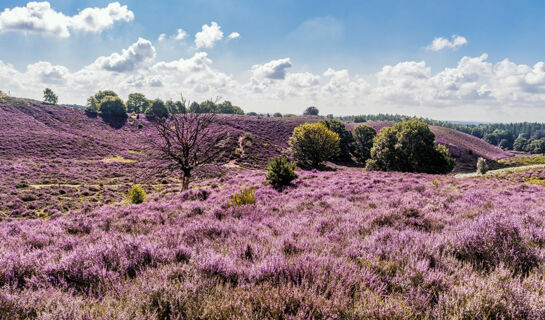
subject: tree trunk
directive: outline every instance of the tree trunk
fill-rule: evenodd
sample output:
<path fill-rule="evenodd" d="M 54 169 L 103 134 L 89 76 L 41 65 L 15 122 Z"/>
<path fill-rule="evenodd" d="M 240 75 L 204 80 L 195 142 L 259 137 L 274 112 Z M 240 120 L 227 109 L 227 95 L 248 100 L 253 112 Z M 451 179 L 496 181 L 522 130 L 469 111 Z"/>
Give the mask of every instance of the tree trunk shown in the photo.
<path fill-rule="evenodd" d="M 189 188 L 189 184 L 191 175 L 190 172 L 184 172 L 183 179 L 183 187 L 182 185 L 183 190 L 188 190 Z"/>

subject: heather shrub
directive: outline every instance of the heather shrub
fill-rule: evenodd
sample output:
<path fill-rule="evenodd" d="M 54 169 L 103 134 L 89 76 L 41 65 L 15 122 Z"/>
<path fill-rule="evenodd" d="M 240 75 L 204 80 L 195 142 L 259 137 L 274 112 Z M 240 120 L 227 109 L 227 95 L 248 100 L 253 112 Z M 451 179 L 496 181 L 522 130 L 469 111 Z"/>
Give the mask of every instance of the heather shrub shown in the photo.
<path fill-rule="evenodd" d="M 242 206 L 242 205 L 255 204 L 255 194 L 256 196 L 255 188 L 251 187 L 247 188 L 243 188 L 239 193 L 236 193 L 232 195 L 232 199 L 228 204 L 229 207 Z"/>
<path fill-rule="evenodd" d="M 296 167 L 295 163 L 290 162 L 287 158 L 283 157 L 275 157 L 269 164 L 267 170 L 266 178 L 272 186 L 285 186 L 289 185 L 292 181 L 298 177 L 298 176 L 295 172 Z"/>
<path fill-rule="evenodd" d="M 325 125 L 321 123 L 313 123 L 315 124 L 306 123 L 295 128 L 292 135 L 289 140 L 289 144 L 294 157 L 299 163 L 316 168 L 324 161 L 335 159 L 340 151 L 339 145 L 340 139 L 338 134 L 327 129 Z"/>
<path fill-rule="evenodd" d="M 455 162 L 451 157 L 446 147 L 439 145 L 435 146 L 435 136 L 426 123 L 416 120 L 410 120 L 394 124 L 394 126 L 383 128 L 380 133 L 376 136 L 371 152 L 371 156 L 366 165 L 369 170 L 412 172 L 435 173 L 448 173 L 454 168 Z"/>
<path fill-rule="evenodd" d="M 485 158 L 479 157 L 477 163 L 477 173 L 483 175 L 488 171 L 488 166 Z"/>
<path fill-rule="evenodd" d="M 521 235 L 518 227 L 516 221 L 500 214 L 488 214 L 477 219 L 465 225 L 456 233 L 451 242 L 452 251 L 457 259 L 468 262 L 477 269 L 486 271 L 494 269 L 502 263 L 507 266 L 516 274 L 528 274 L 532 269 L 538 265 L 538 258 L 531 249 L 525 242 Z"/>
<path fill-rule="evenodd" d="M 354 138 L 351 132 L 347 130 L 345 125 L 342 121 L 334 119 L 325 119 L 319 122 L 323 124 L 330 130 L 338 134 L 340 139 L 339 142 L 340 151 L 339 155 L 339 159 L 347 161 L 351 160 L 351 155 L 353 151 Z"/>
<path fill-rule="evenodd" d="M 146 193 L 144 189 L 139 185 L 137 184 L 133 184 L 135 185 L 132 185 L 129 191 L 127 196 L 130 203 L 134 204 L 138 204 L 143 203 L 146 199 Z"/>
<path fill-rule="evenodd" d="M 377 134 L 375 129 L 370 126 L 361 124 L 361 125 L 356 126 L 353 132 L 354 143 L 353 152 L 356 158 L 359 163 L 365 164 L 367 160 L 371 157 L 371 149 L 373 145 L 373 140 Z"/>

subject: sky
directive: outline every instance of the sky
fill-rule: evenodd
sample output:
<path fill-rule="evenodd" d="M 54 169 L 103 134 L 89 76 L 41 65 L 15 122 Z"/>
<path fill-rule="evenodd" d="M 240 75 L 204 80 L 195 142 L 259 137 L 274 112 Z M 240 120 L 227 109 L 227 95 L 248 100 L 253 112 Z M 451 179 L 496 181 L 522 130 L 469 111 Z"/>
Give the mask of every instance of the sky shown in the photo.
<path fill-rule="evenodd" d="M 366 1 L 330 0 L 231 0 L 103 1 L 67 0 L 35 2 L 0 0 L 0 89 L 14 96 L 42 99 L 42 90 L 48 86 L 58 94 L 60 103 L 84 105 L 88 97 L 99 90 L 113 89 L 125 100 L 129 93 L 140 92 L 152 99 L 179 99 L 181 94 L 190 101 L 213 99 L 229 100 L 248 112 L 301 114 L 309 105 L 318 107 L 321 113 L 338 115 L 392 113 L 421 116 L 441 120 L 476 121 L 545 121 L 545 18 L 545 1 L 505 0 L 456 1 L 442 0 L 370 0 Z"/>

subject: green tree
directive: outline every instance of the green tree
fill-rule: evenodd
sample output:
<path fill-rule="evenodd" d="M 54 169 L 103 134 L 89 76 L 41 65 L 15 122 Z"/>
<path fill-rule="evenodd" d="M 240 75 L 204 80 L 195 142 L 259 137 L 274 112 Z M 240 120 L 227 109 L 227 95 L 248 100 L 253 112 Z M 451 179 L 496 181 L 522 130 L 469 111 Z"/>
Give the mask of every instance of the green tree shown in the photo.
<path fill-rule="evenodd" d="M 371 157 L 367 162 L 367 168 L 371 170 L 413 172 L 436 173 L 448 173 L 454 168 L 455 164 L 449 153 L 447 148 L 440 145 L 435 147 L 435 136 L 426 123 L 416 120 L 411 120 L 397 123 L 392 127 L 383 128 L 374 140 L 374 144 L 371 150 Z"/>
<path fill-rule="evenodd" d="M 314 107 L 315 106 L 311 106 L 309 107 L 304 111 L 303 115 L 318 115 L 319 113 L 319 112 L 318 108 Z"/>
<path fill-rule="evenodd" d="M 217 111 L 218 113 L 227 114 L 235 114 L 244 115 L 244 111 L 239 107 L 237 106 L 233 106 L 231 102 L 229 101 L 224 101 L 224 102 L 218 105 L 217 106 Z"/>
<path fill-rule="evenodd" d="M 44 101 L 46 104 L 50 104 L 54 105 L 57 104 L 58 98 L 58 97 L 50 88 L 46 88 L 43 92 L 44 96 Z"/>
<path fill-rule="evenodd" d="M 513 149 L 516 151 L 525 151 L 529 142 L 525 135 L 526 134 L 520 134 L 515 140 L 513 145 Z"/>
<path fill-rule="evenodd" d="M 168 117 L 169 113 L 169 112 L 165 104 L 162 100 L 158 99 L 154 100 L 150 107 L 145 112 L 148 117 L 164 118 Z"/>
<path fill-rule="evenodd" d="M 199 103 L 198 103 L 194 101 L 190 104 L 189 111 L 191 113 L 202 113 L 201 110 Z"/>
<path fill-rule="evenodd" d="M 187 112 L 185 105 L 181 101 L 177 101 L 175 102 L 171 100 L 168 100 L 165 104 L 166 107 L 168 111 L 168 113 L 173 114 L 183 114 Z"/>
<path fill-rule="evenodd" d="M 285 186 L 290 185 L 292 181 L 298 177 L 298 176 L 295 172 L 296 167 L 295 163 L 290 162 L 287 158 L 283 157 L 275 157 L 268 165 L 266 177 L 270 184 L 274 186 Z"/>
<path fill-rule="evenodd" d="M 128 99 L 126 103 L 127 112 L 132 113 L 144 113 L 147 109 L 149 106 L 151 102 L 146 98 L 144 94 L 138 93 L 133 93 L 129 94 Z"/>
<path fill-rule="evenodd" d="M 93 96 L 92 96 L 87 99 L 86 110 L 86 112 L 94 114 L 98 113 L 100 105 L 99 104 L 98 100 Z"/>
<path fill-rule="evenodd" d="M 313 123 L 315 124 L 306 123 L 295 128 L 292 135 L 289 140 L 289 144 L 294 157 L 298 162 L 304 165 L 308 165 L 315 168 L 319 166 L 323 161 L 332 160 L 336 158 L 340 152 L 339 144 L 340 139 L 338 134 L 330 130 L 322 123 Z"/>
<path fill-rule="evenodd" d="M 353 132 L 354 144 L 354 155 L 359 163 L 365 164 L 367 160 L 371 157 L 371 149 L 373 146 L 373 140 L 377 134 L 376 130 L 372 126 L 361 124 L 356 126 Z"/>
<path fill-rule="evenodd" d="M 354 140 L 353 136 L 351 132 L 347 130 L 345 125 L 342 121 L 334 119 L 325 119 L 319 122 L 324 124 L 328 129 L 338 134 L 340 139 L 340 143 L 339 144 L 340 148 L 339 159 L 346 161 L 350 161 L 354 146 Z"/>
<path fill-rule="evenodd" d="M 102 115 L 106 117 L 112 117 L 119 118 L 127 116 L 125 105 L 119 97 L 115 96 L 106 96 L 101 100 L 99 109 Z"/>

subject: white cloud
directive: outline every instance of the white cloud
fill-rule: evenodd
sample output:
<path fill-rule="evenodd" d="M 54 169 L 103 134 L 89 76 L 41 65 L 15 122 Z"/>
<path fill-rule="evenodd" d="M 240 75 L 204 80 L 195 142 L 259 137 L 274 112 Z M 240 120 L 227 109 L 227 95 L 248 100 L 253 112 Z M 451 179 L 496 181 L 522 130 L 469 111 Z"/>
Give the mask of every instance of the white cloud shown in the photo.
<path fill-rule="evenodd" d="M 160 40 L 160 42 L 165 40 L 166 39 L 166 35 L 167 34 L 163 33 L 159 35 L 158 40 L 159 42 Z"/>
<path fill-rule="evenodd" d="M 184 30 L 180 28 L 181 29 L 177 29 L 177 33 L 174 37 L 175 40 L 182 40 L 186 38 L 187 34 Z"/>
<path fill-rule="evenodd" d="M 441 37 L 435 38 L 432 43 L 428 46 L 425 48 L 428 50 L 436 51 L 440 51 L 446 48 L 453 49 L 457 48 L 468 43 L 467 39 L 464 37 L 456 35 L 453 35 L 451 40 Z"/>
<path fill-rule="evenodd" d="M 115 53 L 107 57 L 100 57 L 95 61 L 95 65 L 102 69 L 109 71 L 122 72 L 129 72 L 133 71 L 145 62 L 154 58 L 155 58 L 156 52 L 155 48 L 150 41 L 142 38 L 139 38 L 137 42 L 132 45 L 127 49 L 124 49 L 121 54 Z"/>
<path fill-rule="evenodd" d="M 223 39 L 223 33 L 220 26 L 216 22 L 212 21 L 210 26 L 206 24 L 202 26 L 202 31 L 195 33 L 195 44 L 197 49 L 202 48 L 210 48 L 214 47 L 216 41 Z"/>
<path fill-rule="evenodd" d="M 236 32 L 231 32 L 233 33 L 229 34 L 227 38 L 230 39 L 235 39 L 240 37 L 240 33 Z"/>
<path fill-rule="evenodd" d="M 50 35 L 66 38 L 70 36 L 70 30 L 74 30 L 99 33 L 110 27 L 117 21 L 130 21 L 134 20 L 134 14 L 126 6 L 122 6 L 117 2 L 111 3 L 105 8 L 86 8 L 76 15 L 71 17 L 63 14 L 52 9 L 50 3 L 46 1 L 44 2 L 30 2 L 24 7 L 15 7 L 11 9 L 7 8 L 0 14 L 0 31 L 12 31 L 40 33 Z"/>
<path fill-rule="evenodd" d="M 292 66 L 290 58 L 280 59 L 271 61 L 262 65 L 254 65 L 252 68 L 253 75 L 257 78 L 263 78 L 275 80 L 280 80 L 285 78 L 286 74 L 286 69 Z"/>

